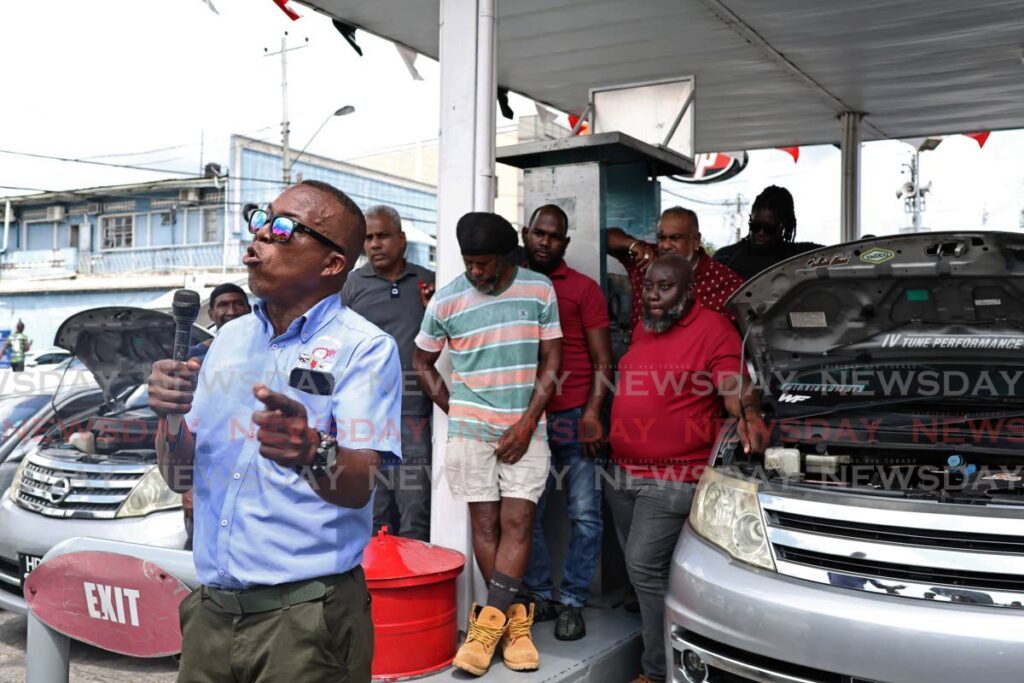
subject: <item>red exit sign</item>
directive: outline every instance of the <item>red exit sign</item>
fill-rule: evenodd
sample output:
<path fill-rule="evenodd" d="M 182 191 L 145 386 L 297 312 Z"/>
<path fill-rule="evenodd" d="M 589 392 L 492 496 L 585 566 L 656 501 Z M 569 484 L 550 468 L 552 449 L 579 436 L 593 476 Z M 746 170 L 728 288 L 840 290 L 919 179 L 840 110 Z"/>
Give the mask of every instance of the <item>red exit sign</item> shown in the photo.
<path fill-rule="evenodd" d="M 190 591 L 177 578 L 153 563 L 130 556 L 94 551 L 65 554 L 42 563 L 26 577 L 24 593 L 29 607 L 38 618 L 51 628 L 69 637 L 113 652 L 136 657 L 164 657 L 180 652 L 181 638 L 177 607 Z"/>

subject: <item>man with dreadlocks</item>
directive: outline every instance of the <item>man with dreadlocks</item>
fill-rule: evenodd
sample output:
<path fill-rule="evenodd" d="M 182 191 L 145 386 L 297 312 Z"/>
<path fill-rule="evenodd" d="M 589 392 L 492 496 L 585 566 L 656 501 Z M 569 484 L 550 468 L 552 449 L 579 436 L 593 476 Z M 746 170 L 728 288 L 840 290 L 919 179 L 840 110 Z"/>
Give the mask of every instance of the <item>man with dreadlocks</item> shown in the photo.
<path fill-rule="evenodd" d="M 717 250 L 714 254 L 714 259 L 724 264 L 739 274 L 746 280 L 781 261 L 822 246 L 811 242 L 795 242 L 797 224 L 792 195 L 783 187 L 772 185 L 763 190 L 754 201 L 748 222 L 749 234 L 737 243 Z"/>

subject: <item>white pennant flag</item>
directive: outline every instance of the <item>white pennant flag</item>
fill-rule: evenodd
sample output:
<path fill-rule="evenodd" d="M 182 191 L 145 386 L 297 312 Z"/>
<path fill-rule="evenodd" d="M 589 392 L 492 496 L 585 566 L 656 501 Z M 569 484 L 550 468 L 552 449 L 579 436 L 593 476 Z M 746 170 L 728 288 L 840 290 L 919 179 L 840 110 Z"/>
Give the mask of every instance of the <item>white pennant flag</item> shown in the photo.
<path fill-rule="evenodd" d="M 210 10 L 219 15 L 219 12 L 214 5 L 213 6 L 212 0 L 203 0 Z"/>
<path fill-rule="evenodd" d="M 415 62 L 418 57 L 418 53 L 402 45 L 396 43 L 395 46 L 402 60 L 413 79 L 420 81 L 424 80 L 420 73 L 418 71 L 415 66 Z"/>
<path fill-rule="evenodd" d="M 557 114 L 543 106 L 539 103 L 535 103 L 536 110 L 538 116 L 544 124 L 549 124 L 554 122 L 557 118 Z"/>

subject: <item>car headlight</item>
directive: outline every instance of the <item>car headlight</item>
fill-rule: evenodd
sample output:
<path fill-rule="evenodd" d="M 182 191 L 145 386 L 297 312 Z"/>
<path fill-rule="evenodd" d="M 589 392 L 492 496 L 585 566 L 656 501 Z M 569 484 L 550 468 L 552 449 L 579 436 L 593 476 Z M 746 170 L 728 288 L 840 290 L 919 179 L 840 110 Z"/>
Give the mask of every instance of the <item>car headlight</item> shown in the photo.
<path fill-rule="evenodd" d="M 695 532 L 710 542 L 720 547 L 737 560 L 774 571 L 776 568 L 767 542 L 765 526 L 757 495 L 758 487 L 757 482 L 732 477 L 708 467 L 700 480 L 690 518 L 691 525 Z"/>
<path fill-rule="evenodd" d="M 24 457 L 18 466 L 16 470 L 8 492 L 9 498 L 12 502 L 17 502 L 17 492 L 19 491 L 24 471 L 28 463 L 28 457 Z"/>
<path fill-rule="evenodd" d="M 116 515 L 117 518 L 144 516 L 159 511 L 182 506 L 181 495 L 173 492 L 166 484 L 157 467 L 153 467 L 136 486 L 122 504 Z"/>

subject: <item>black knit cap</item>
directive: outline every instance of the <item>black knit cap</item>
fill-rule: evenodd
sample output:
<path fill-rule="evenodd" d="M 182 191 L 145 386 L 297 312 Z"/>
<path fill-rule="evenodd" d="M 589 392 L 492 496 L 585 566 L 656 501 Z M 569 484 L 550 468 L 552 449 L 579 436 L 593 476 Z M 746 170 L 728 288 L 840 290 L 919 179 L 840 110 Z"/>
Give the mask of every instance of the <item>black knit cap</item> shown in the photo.
<path fill-rule="evenodd" d="M 220 296 L 227 293 L 236 293 L 242 295 L 248 302 L 248 298 L 243 289 L 234 283 L 224 283 L 214 288 L 210 294 L 209 303 L 211 307 L 215 304 L 216 299 Z"/>
<path fill-rule="evenodd" d="M 461 217 L 457 223 L 456 232 L 461 252 L 463 256 L 496 255 L 504 255 L 516 247 L 518 243 L 518 236 L 512 225 L 504 218 L 497 214 L 485 212 L 470 212 Z"/>

